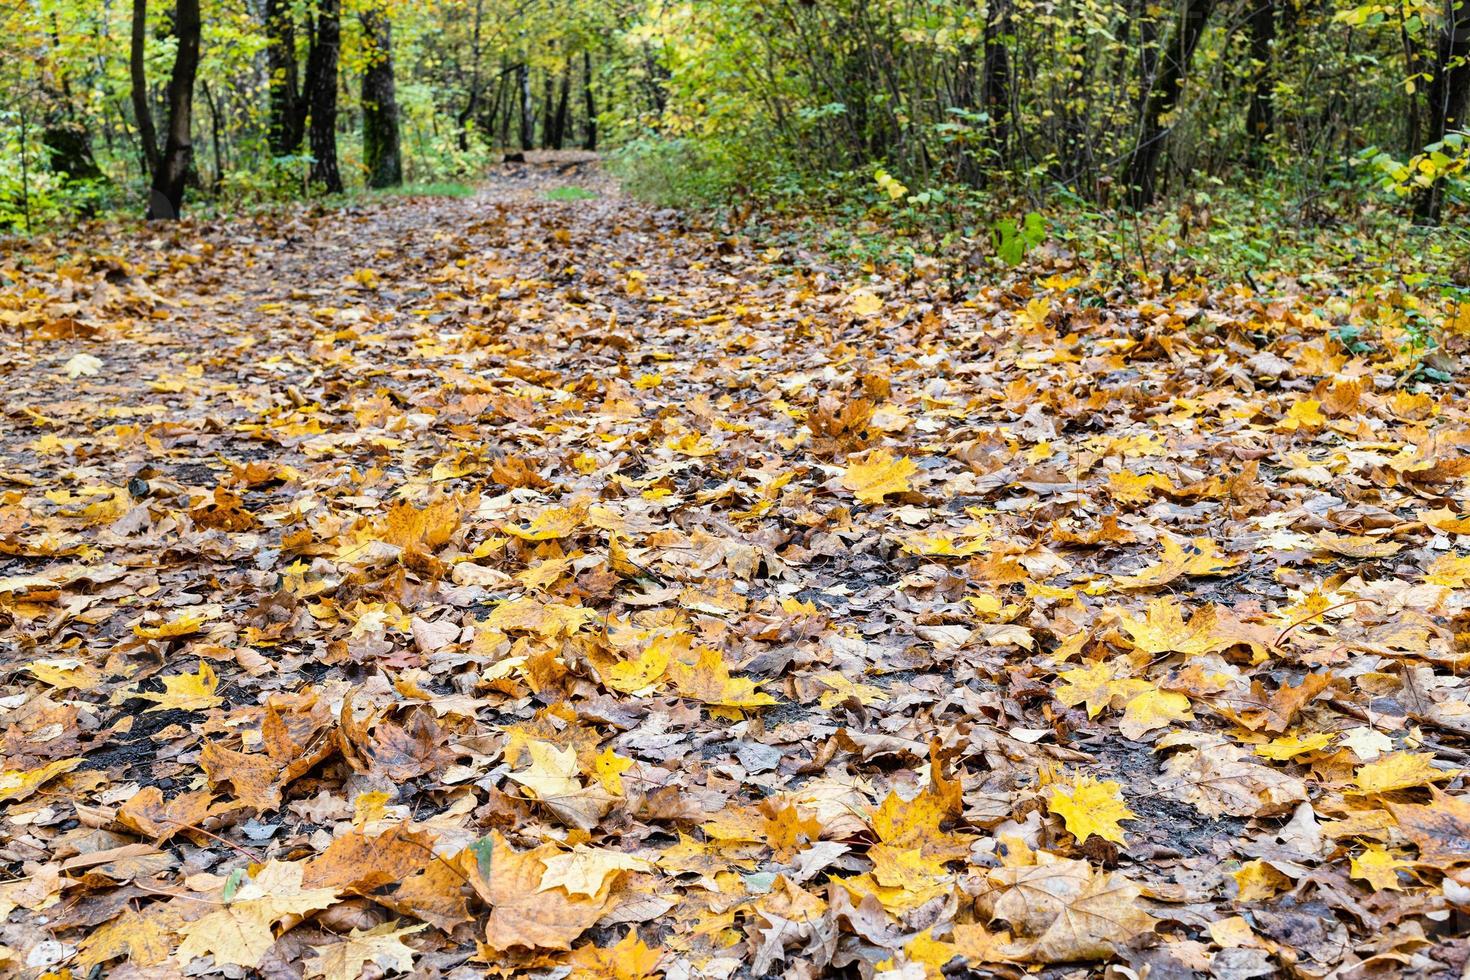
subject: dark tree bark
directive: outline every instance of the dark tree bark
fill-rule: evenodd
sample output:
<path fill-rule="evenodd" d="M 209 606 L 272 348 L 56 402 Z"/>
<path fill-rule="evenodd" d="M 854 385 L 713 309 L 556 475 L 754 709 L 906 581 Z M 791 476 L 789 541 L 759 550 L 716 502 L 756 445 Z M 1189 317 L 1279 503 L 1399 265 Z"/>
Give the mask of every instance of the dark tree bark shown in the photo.
<path fill-rule="evenodd" d="M 518 75 L 520 102 L 520 122 L 519 131 L 520 145 L 523 152 L 533 148 L 535 123 L 533 108 L 529 67 L 523 63 L 518 68 Z"/>
<path fill-rule="evenodd" d="M 149 219 L 175 219 L 180 214 L 185 190 L 193 165 L 192 125 L 193 91 L 200 55 L 201 19 L 199 0 L 177 0 L 174 19 L 174 31 L 177 47 L 167 92 L 168 115 L 165 145 L 158 166 L 153 175 L 148 211 Z"/>
<path fill-rule="evenodd" d="M 548 70 L 543 77 L 543 96 L 541 102 L 541 148 L 546 149 L 551 149 L 553 126 L 554 78 Z"/>
<path fill-rule="evenodd" d="M 267 52 L 269 107 L 269 147 L 275 156 L 289 156 L 300 148 L 303 138 L 306 107 L 299 88 L 295 27 L 290 0 L 266 0 L 265 17 Z"/>
<path fill-rule="evenodd" d="M 1188 76 L 1194 52 L 1208 22 L 1215 0 L 1181 0 L 1182 5 L 1172 35 L 1160 53 L 1161 59 L 1157 73 L 1149 72 L 1142 92 L 1137 142 L 1129 160 L 1126 177 L 1129 204 L 1137 209 L 1153 202 L 1157 195 L 1158 166 L 1169 130 L 1163 125 L 1162 118 L 1177 106 L 1185 80 Z"/>
<path fill-rule="evenodd" d="M 563 70 L 561 75 L 555 113 L 550 118 L 550 143 L 552 149 L 558 150 L 563 149 L 568 110 L 570 83 L 570 68 L 568 64 Z"/>
<path fill-rule="evenodd" d="M 594 96 L 591 59 L 589 52 L 583 51 L 583 91 L 586 116 L 586 131 L 583 146 L 586 151 L 595 151 L 597 147 L 597 124 L 595 100 Z"/>
<path fill-rule="evenodd" d="M 145 54 L 147 23 L 147 0 L 133 0 L 129 62 L 131 85 L 131 100 L 140 140 L 145 176 L 150 179 L 159 171 L 161 155 L 149 101 Z"/>
<path fill-rule="evenodd" d="M 337 160 L 336 136 L 341 0 L 318 0 L 314 20 L 308 59 L 305 95 L 310 115 L 309 142 L 312 158 L 310 181 L 321 185 L 329 193 L 341 193 L 344 188 Z"/>
<path fill-rule="evenodd" d="M 989 136 L 992 147 L 1002 156 L 1009 137 L 1009 112 L 1011 81 L 1011 72 L 1005 37 L 1011 34 L 1011 6 L 1008 0 L 995 0 L 986 21 L 984 33 L 984 61 L 982 103 L 989 120 Z"/>
<path fill-rule="evenodd" d="M 1274 131 L 1274 44 L 1276 36 L 1276 0 L 1249 0 L 1253 4 L 1248 15 L 1250 38 L 1250 53 L 1252 61 L 1252 87 L 1246 122 L 1247 132 L 1251 142 L 1253 159 L 1258 163 L 1262 162 L 1265 149 Z"/>
<path fill-rule="evenodd" d="M 1465 127 L 1465 117 L 1470 105 L 1470 0 L 1445 0 L 1445 23 L 1438 39 L 1434 76 L 1428 90 L 1429 122 L 1427 146 L 1439 143 L 1453 130 Z M 1444 180 L 1436 180 L 1416 195 L 1415 206 L 1416 219 L 1424 223 L 1438 223 L 1443 206 Z"/>
<path fill-rule="evenodd" d="M 481 55 L 481 31 L 483 0 L 476 0 L 471 47 L 471 75 L 466 105 L 457 117 L 457 141 L 460 151 L 469 150 L 469 126 L 474 117 L 481 95 L 480 59 Z"/>
<path fill-rule="evenodd" d="M 365 43 L 367 61 L 362 78 L 361 98 L 363 117 L 363 152 L 367 183 L 371 188 L 383 188 L 401 185 L 403 181 L 399 118 L 392 54 L 391 23 L 384 9 L 378 5 L 359 14 Z"/>

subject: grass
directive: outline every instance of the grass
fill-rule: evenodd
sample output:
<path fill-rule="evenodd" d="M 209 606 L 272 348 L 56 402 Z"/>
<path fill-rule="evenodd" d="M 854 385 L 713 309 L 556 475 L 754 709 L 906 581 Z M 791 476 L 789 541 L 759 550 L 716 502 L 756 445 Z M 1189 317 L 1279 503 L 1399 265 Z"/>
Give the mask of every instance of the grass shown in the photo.
<path fill-rule="evenodd" d="M 544 192 L 545 199 L 553 201 L 575 201 L 595 199 L 600 196 L 594 191 L 576 186 L 569 185 L 550 189 Z"/>
<path fill-rule="evenodd" d="M 430 197 L 467 198 L 475 194 L 475 188 L 463 183 L 448 181 L 409 183 L 398 187 L 366 192 L 373 195 L 403 197 Z"/>

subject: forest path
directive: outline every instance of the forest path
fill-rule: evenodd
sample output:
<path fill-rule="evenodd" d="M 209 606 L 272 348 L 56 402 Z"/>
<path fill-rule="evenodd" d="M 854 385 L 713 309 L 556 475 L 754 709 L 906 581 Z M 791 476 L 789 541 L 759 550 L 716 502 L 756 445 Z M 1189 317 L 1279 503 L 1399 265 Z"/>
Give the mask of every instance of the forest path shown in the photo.
<path fill-rule="evenodd" d="M 0 370 L 9 391 L 0 441 L 0 586 L 5 824 L 0 849 L 20 884 L 0 884 L 0 901 L 19 906 L 0 942 L 20 951 L 60 936 L 63 960 L 197 958 L 283 971 L 353 928 L 399 919 L 420 967 L 479 975 L 466 958 L 606 974 L 603 946 L 644 967 L 659 959 L 676 976 L 770 975 L 788 955 L 824 968 L 856 958 L 1017 964 L 1127 956 L 1136 969 L 1269 971 L 1266 948 L 1213 940 L 1205 927 L 1243 906 L 1231 861 L 1253 861 L 1248 897 L 1303 889 L 1312 914 L 1255 909 L 1255 927 L 1320 965 L 1340 962 L 1373 914 L 1327 821 L 1348 837 L 1384 828 L 1352 780 L 1385 780 L 1412 806 L 1466 753 L 1455 629 L 1466 571 L 1444 553 L 1470 527 L 1444 492 L 1464 471 L 1465 400 L 1398 391 L 1393 363 L 1347 362 L 1306 299 L 1265 304 L 1234 287 L 1125 301 L 1061 256 L 951 303 L 936 278 L 841 274 L 794 246 L 762 249 L 620 197 L 599 175 L 507 165 L 472 198 L 397 199 L 34 242 L 0 254 Z M 206 911 L 265 882 L 314 916 L 276 936 L 284 911 L 239 943 Z M 92 938 L 103 923 L 157 937 L 147 949 Z M 1143 941 L 1162 918 L 1189 924 L 1188 944 Z M 1438 733 L 1426 756 L 1401 754 L 1413 724 Z M 269 861 L 243 891 L 236 868 Z"/>

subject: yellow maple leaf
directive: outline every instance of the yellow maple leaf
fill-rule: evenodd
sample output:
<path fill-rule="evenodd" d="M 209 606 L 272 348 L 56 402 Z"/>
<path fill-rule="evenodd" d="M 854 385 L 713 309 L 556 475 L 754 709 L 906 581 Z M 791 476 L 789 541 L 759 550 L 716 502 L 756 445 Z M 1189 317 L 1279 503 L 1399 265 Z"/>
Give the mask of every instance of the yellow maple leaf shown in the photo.
<path fill-rule="evenodd" d="M 1109 493 L 1119 502 L 1133 504 L 1149 503 L 1162 493 L 1172 493 L 1176 489 L 1171 480 L 1161 474 L 1151 472 L 1139 474 L 1124 470 L 1109 475 Z"/>
<path fill-rule="evenodd" d="M 1120 731 L 1127 738 L 1137 741 L 1145 734 L 1159 728 L 1166 727 L 1175 722 L 1193 720 L 1189 698 L 1181 693 L 1162 691 L 1151 687 L 1130 698 L 1125 705 L 1125 713 L 1119 724 Z"/>
<path fill-rule="evenodd" d="M 1325 425 L 1327 420 L 1321 409 L 1320 401 L 1313 399 L 1305 399 L 1294 403 L 1276 427 L 1279 432 L 1294 432 L 1300 429 L 1315 430 Z"/>
<path fill-rule="evenodd" d="M 163 692 L 138 692 L 134 696 L 157 703 L 148 711 L 172 710 L 195 711 L 206 710 L 222 703 L 224 699 L 215 694 L 218 684 L 216 672 L 207 662 L 200 661 L 198 673 L 162 676 L 161 680 L 165 688 Z"/>
<path fill-rule="evenodd" d="M 35 793 L 44 783 L 57 776 L 77 768 L 84 760 L 78 757 L 53 761 L 35 769 L 25 770 L 8 770 L 0 771 L 0 802 L 23 800 Z"/>
<path fill-rule="evenodd" d="M 90 689 L 102 680 L 102 671 L 76 658 L 67 657 L 33 661 L 25 668 L 40 681 L 59 690 L 76 689 Z"/>
<path fill-rule="evenodd" d="M 866 317 L 876 314 L 882 310 L 884 306 L 883 299 L 870 290 L 860 289 L 850 294 L 849 307 L 856 315 Z"/>
<path fill-rule="evenodd" d="M 1259 859 L 1244 863 L 1232 875 L 1238 890 L 1236 900 L 1243 903 L 1272 898 L 1278 893 L 1291 885 L 1291 879 L 1267 862 Z"/>
<path fill-rule="evenodd" d="M 962 955 L 960 947 L 954 943 L 934 939 L 932 926 L 916 935 L 905 944 L 902 958 L 905 963 L 917 964 L 923 967 L 925 977 L 938 980 L 944 976 L 943 969 L 954 958 Z M 878 971 L 898 971 L 898 964 L 893 957 L 877 963 Z"/>
<path fill-rule="evenodd" d="M 1360 767 L 1355 776 L 1356 792 L 1366 795 L 1386 793 L 1423 786 L 1453 778 L 1455 773 L 1433 768 L 1434 753 L 1395 752 L 1381 757 Z"/>
<path fill-rule="evenodd" d="M 744 678 L 732 677 L 719 652 L 711 647 L 701 647 L 694 651 L 695 661 L 675 660 L 668 665 L 668 676 L 680 695 L 706 704 L 734 708 L 747 709 L 776 704 L 776 698 L 758 690 L 757 682 Z"/>
<path fill-rule="evenodd" d="M 622 774 L 633 765 L 633 759 L 618 755 L 610 745 L 595 757 L 592 764 L 592 773 L 601 785 L 609 792 L 619 797 L 623 794 Z"/>
<path fill-rule="evenodd" d="M 508 778 L 532 791 L 536 799 L 569 824 L 588 830 L 593 829 L 616 800 L 599 785 L 585 786 L 581 780 L 574 747 L 559 749 L 548 742 L 533 740 L 525 743 L 524 748 L 530 760 L 529 767 L 519 772 L 510 773 Z"/>
<path fill-rule="evenodd" d="M 1079 775 L 1075 780 L 1057 782 L 1048 787 L 1048 811 L 1062 818 L 1067 830 L 1081 843 L 1094 835 L 1119 844 L 1124 843 L 1124 833 L 1118 822 L 1136 817 L 1124 800 L 1118 783 L 1113 781 L 1100 781 L 1088 775 Z"/>
<path fill-rule="evenodd" d="M 895 457 L 882 448 L 869 451 L 863 458 L 850 462 L 842 478 L 842 486 L 853 492 L 859 502 L 872 505 L 879 505 L 887 495 L 905 493 L 912 490 L 910 479 L 918 470 L 917 464 L 907 457 Z"/>
<path fill-rule="evenodd" d="M 511 525 L 502 528 L 506 533 L 527 541 L 544 541 L 567 537 L 585 522 L 587 512 L 585 507 L 553 507 L 539 513 L 525 528 Z"/>
<path fill-rule="evenodd" d="M 538 891 L 561 887 L 571 896 L 584 895 L 590 898 L 602 894 L 609 879 L 627 871 L 649 871 L 653 866 L 649 861 L 617 851 L 590 847 L 580 843 L 569 852 L 547 856 L 541 860 L 545 868 Z"/>
<path fill-rule="evenodd" d="M 687 636 L 661 636 L 656 638 L 632 660 L 621 661 L 610 666 L 605 673 L 604 682 L 612 689 L 623 693 L 634 694 L 652 689 L 664 675 L 675 656 L 689 649 L 689 640 Z"/>
<path fill-rule="evenodd" d="M 133 631 L 136 636 L 146 639 L 171 639 L 195 633 L 210 619 L 205 611 L 191 610 L 183 613 L 171 620 L 156 626 L 145 626 L 140 623 L 133 626 Z"/>
<path fill-rule="evenodd" d="M 1334 736 L 1329 733 L 1311 733 L 1279 737 L 1255 748 L 1256 754 L 1274 761 L 1285 761 L 1322 750 L 1332 743 Z"/>
<path fill-rule="evenodd" d="M 865 683 L 851 681 L 844 675 L 835 671 L 828 671 L 813 675 L 812 679 L 821 683 L 827 690 L 823 692 L 818 702 L 822 708 L 830 710 L 852 698 L 864 706 L 888 701 L 888 695 L 879 687 Z"/>
<path fill-rule="evenodd" d="M 303 862 L 271 861 L 244 883 L 233 897 L 202 917 L 185 925 L 182 930 L 184 937 L 176 952 L 177 961 L 187 965 L 193 958 L 212 955 L 217 966 L 233 965 L 254 970 L 276 939 L 271 928 L 275 923 L 290 916 L 299 916 L 327 908 L 337 901 L 337 888 L 302 888 Z"/>
<path fill-rule="evenodd" d="M 573 969 L 566 980 L 651 980 L 664 953 L 644 944 L 635 928 L 630 928 L 619 943 L 606 947 L 599 947 L 595 944 L 587 944 L 577 948 L 566 961 Z"/>
<path fill-rule="evenodd" d="M 1182 608 L 1172 597 L 1160 597 L 1149 602 L 1144 620 L 1139 620 L 1129 616 L 1121 620 L 1120 627 L 1130 635 L 1136 649 L 1151 656 L 1172 652 L 1200 655 L 1228 648 L 1234 642 L 1230 637 L 1220 638 L 1215 635 L 1218 619 L 1216 607 L 1208 605 L 1195 612 L 1187 623 L 1184 618 Z"/>
<path fill-rule="evenodd" d="M 1163 554 L 1159 562 L 1132 575 L 1115 578 L 1114 583 L 1119 589 L 1150 588 L 1165 585 L 1185 575 L 1200 576 L 1220 575 L 1239 565 L 1242 560 L 1218 554 L 1216 543 L 1206 537 L 1200 537 L 1188 542 L 1171 534 L 1162 538 Z"/>
<path fill-rule="evenodd" d="M 1355 856 L 1351 859 L 1350 872 L 1351 877 L 1368 882 L 1375 891 L 1390 890 L 1403 890 L 1398 875 L 1399 870 L 1412 868 L 1414 862 L 1400 858 L 1394 853 L 1378 845 L 1370 845 L 1363 854 Z"/>
<path fill-rule="evenodd" d="M 1103 709 L 1137 695 L 1151 686 L 1145 681 L 1118 675 L 1127 669 L 1125 660 L 1095 661 L 1087 666 L 1060 672 L 1057 677 L 1064 683 L 1054 691 L 1057 700 L 1068 707 L 1085 704 L 1089 718 L 1095 718 Z"/>

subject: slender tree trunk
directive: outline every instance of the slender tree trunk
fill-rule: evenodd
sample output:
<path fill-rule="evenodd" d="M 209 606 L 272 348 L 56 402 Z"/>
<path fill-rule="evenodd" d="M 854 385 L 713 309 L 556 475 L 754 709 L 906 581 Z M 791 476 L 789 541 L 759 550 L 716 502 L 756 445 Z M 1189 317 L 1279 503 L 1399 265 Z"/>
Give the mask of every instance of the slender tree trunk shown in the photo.
<path fill-rule="evenodd" d="M 541 102 L 541 148 L 546 149 L 551 148 L 552 142 L 554 90 L 554 78 L 548 70 L 544 75 L 543 94 Z"/>
<path fill-rule="evenodd" d="M 480 61 L 481 57 L 481 32 L 483 0 L 476 0 L 471 47 L 471 77 L 466 105 L 457 118 L 457 143 L 461 151 L 469 151 L 469 126 L 474 117 L 481 95 Z"/>
<path fill-rule="evenodd" d="M 984 61 L 982 103 L 989 120 L 989 140 L 999 159 L 1004 159 L 1004 152 L 1009 136 L 1009 105 L 1011 85 L 1011 72 L 1005 37 L 1011 33 L 1011 6 L 1008 0 L 995 0 L 986 21 L 984 35 Z"/>
<path fill-rule="evenodd" d="M 523 152 L 532 149 L 534 145 L 534 133 L 535 123 L 533 111 L 531 84 L 529 68 L 524 62 L 518 69 L 518 76 L 520 95 L 520 125 L 519 129 L 520 145 Z"/>
<path fill-rule="evenodd" d="M 551 149 L 559 150 L 563 148 L 568 111 L 570 83 L 570 68 L 568 64 L 563 70 L 561 75 L 555 113 L 551 118 Z"/>
<path fill-rule="evenodd" d="M 1207 25 L 1215 0 L 1179 0 L 1182 4 L 1173 34 L 1161 53 L 1161 65 L 1156 76 L 1150 77 L 1142 92 L 1138 138 L 1129 161 L 1126 178 L 1129 204 L 1136 208 L 1151 204 L 1157 196 L 1158 166 L 1169 130 L 1162 124 L 1163 117 L 1177 106 L 1191 64 L 1194 51 Z"/>
<path fill-rule="evenodd" d="M 1250 154 L 1257 164 L 1263 162 L 1265 151 L 1274 130 L 1274 114 L 1273 93 L 1275 76 L 1273 51 L 1276 35 L 1276 0 L 1248 0 L 1253 4 L 1248 15 L 1252 66 L 1252 86 L 1246 126 L 1252 149 Z"/>
<path fill-rule="evenodd" d="M 177 44 L 175 59 L 167 91 L 168 118 L 165 147 L 157 169 L 153 176 L 148 212 L 149 219 L 175 219 L 180 214 L 185 190 L 193 164 L 192 123 L 193 91 L 200 55 L 201 19 L 199 0 L 177 0 L 174 19 L 174 32 Z"/>
<path fill-rule="evenodd" d="M 583 146 L 586 151 L 595 151 L 597 147 L 597 118 L 593 86 L 592 68 L 590 53 L 584 50 L 583 55 L 583 92 L 586 116 L 586 131 Z"/>
<path fill-rule="evenodd" d="M 1432 146 L 1440 142 L 1453 130 L 1466 128 L 1466 113 L 1470 106 L 1470 0 L 1449 0 L 1445 0 L 1445 24 L 1439 36 L 1434 76 L 1428 91 L 1429 115 L 1428 145 Z M 1416 195 L 1415 206 L 1416 219 L 1424 223 L 1438 223 L 1443 206 L 1444 180 L 1437 179 Z"/>
<path fill-rule="evenodd" d="M 322 185 L 327 193 L 341 193 L 344 188 L 337 160 L 336 135 L 338 80 L 338 68 L 340 53 L 340 0 L 318 0 L 308 60 L 306 97 L 310 112 L 309 141 L 313 161 L 309 175 L 312 182 Z"/>
<path fill-rule="evenodd" d="M 295 153 L 300 147 L 304 135 L 305 109 L 299 88 L 294 17 L 290 0 L 265 0 L 269 106 L 269 147 L 275 156 L 287 156 Z"/>
<path fill-rule="evenodd" d="M 211 191 L 217 195 L 222 188 L 224 168 L 222 129 L 220 122 L 218 105 L 207 82 L 202 85 L 206 103 L 210 111 L 211 125 L 211 139 L 215 170 L 211 184 Z"/>
<path fill-rule="evenodd" d="M 377 188 L 400 186 L 403 181 L 398 108 L 392 55 L 391 22 L 384 8 L 376 5 L 361 13 L 359 18 L 363 29 L 366 63 L 362 80 L 361 98 L 363 118 L 363 154 L 368 187 Z"/>
<path fill-rule="evenodd" d="M 147 0 L 133 0 L 129 64 L 131 83 L 131 99 L 140 141 L 145 172 L 144 176 L 150 179 L 160 168 L 160 150 L 149 101 L 146 67 Z"/>

